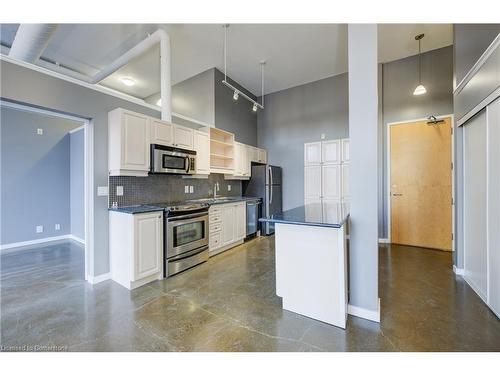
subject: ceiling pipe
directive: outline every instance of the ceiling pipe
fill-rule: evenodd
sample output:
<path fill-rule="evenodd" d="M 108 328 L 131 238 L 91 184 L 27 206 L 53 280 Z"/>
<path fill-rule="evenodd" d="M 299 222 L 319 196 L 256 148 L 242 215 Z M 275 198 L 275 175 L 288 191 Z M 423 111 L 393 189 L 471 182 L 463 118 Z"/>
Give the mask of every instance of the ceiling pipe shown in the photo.
<path fill-rule="evenodd" d="M 138 57 L 157 44 L 160 43 L 160 75 L 161 119 L 170 122 L 172 117 L 171 110 L 171 48 L 169 35 L 162 29 L 157 30 L 119 57 L 109 65 L 91 77 L 86 75 L 51 62 L 39 58 L 47 45 L 57 25 L 48 24 L 40 25 L 27 25 L 23 24 L 19 28 L 12 46 L 9 51 L 9 57 L 36 64 L 49 69 L 55 69 L 66 75 L 90 84 L 97 84 L 127 64 L 136 57 Z M 30 61 L 25 59 L 30 57 Z M 14 48 L 17 43 L 16 50 Z"/>
<path fill-rule="evenodd" d="M 54 33 L 58 29 L 58 24 L 20 24 L 9 52 L 9 57 L 30 63 L 36 63 L 47 46 Z"/>

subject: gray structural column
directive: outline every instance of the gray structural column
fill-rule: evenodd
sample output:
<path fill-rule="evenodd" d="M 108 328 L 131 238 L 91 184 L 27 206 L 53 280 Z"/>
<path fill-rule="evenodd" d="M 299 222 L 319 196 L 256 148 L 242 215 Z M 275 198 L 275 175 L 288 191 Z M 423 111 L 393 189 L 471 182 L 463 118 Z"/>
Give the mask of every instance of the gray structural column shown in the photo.
<path fill-rule="evenodd" d="M 353 315 L 357 315 L 372 320 L 379 321 L 378 287 L 378 168 L 378 87 L 377 64 L 377 24 L 349 24 L 348 29 L 349 126 L 350 146 L 350 192 L 351 196 L 350 259 L 350 311 Z"/>

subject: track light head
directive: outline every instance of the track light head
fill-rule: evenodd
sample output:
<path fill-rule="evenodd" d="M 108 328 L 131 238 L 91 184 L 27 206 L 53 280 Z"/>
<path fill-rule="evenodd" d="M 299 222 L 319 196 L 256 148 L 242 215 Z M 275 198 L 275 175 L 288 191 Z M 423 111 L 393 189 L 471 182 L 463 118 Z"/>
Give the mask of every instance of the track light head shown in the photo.
<path fill-rule="evenodd" d="M 239 97 L 239 92 L 236 90 L 235 89 L 233 96 L 233 100 L 237 101 Z"/>
<path fill-rule="evenodd" d="M 257 108 L 258 109 L 256 102 L 255 104 L 254 102 L 252 110 L 253 112 L 257 112 Z"/>

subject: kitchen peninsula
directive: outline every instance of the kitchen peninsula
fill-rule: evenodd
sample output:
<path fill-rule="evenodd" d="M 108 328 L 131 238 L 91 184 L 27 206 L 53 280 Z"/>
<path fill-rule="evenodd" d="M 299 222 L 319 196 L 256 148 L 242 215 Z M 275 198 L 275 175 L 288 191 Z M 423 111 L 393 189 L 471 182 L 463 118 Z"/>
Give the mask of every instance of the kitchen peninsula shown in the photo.
<path fill-rule="evenodd" d="M 347 244 L 346 239 L 348 220 L 348 213 L 343 210 L 341 206 L 335 207 L 326 215 L 318 215 L 318 203 L 312 203 L 260 219 L 260 221 L 275 224 L 276 294 L 282 298 L 284 309 L 340 327 L 345 329 L 347 309 Z"/>

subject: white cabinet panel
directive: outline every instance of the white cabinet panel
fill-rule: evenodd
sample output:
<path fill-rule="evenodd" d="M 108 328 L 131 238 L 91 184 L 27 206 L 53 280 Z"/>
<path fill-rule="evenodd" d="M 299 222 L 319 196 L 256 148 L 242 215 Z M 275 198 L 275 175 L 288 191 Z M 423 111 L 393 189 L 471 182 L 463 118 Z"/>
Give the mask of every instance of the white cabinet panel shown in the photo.
<path fill-rule="evenodd" d="M 258 162 L 266 164 L 267 162 L 267 151 L 263 149 L 258 149 Z"/>
<path fill-rule="evenodd" d="M 342 185 L 341 194 L 343 199 L 348 199 L 350 196 L 350 181 L 349 174 L 350 170 L 349 167 L 349 163 L 344 163 L 346 164 L 342 164 L 341 171 L 342 171 L 341 176 Z"/>
<path fill-rule="evenodd" d="M 327 222 L 334 223 L 339 220 L 338 219 L 338 218 L 341 213 L 342 206 L 341 205 L 341 201 L 337 199 L 323 199 L 322 203 L 323 211 L 323 220 Z"/>
<path fill-rule="evenodd" d="M 487 183 L 486 136 L 486 116 L 484 112 L 471 119 L 464 127 L 464 233 L 464 277 L 486 301 L 487 276 L 487 199 Z"/>
<path fill-rule="evenodd" d="M 150 154 L 149 148 L 150 142 L 150 127 L 149 118 L 144 115 L 118 108 L 108 113 L 108 166 L 109 174 L 117 176 L 121 175 L 140 176 L 146 176 L 150 166 L 149 164 Z"/>
<path fill-rule="evenodd" d="M 243 202 L 242 203 L 238 203 L 235 208 L 235 217 L 236 227 L 235 240 L 241 240 L 245 238 L 246 232 L 246 204 L 247 203 Z"/>
<path fill-rule="evenodd" d="M 305 167 L 304 174 L 304 183 L 305 181 L 304 190 L 306 199 L 315 198 L 321 198 L 321 165 L 315 166 L 309 166 Z"/>
<path fill-rule="evenodd" d="M 174 124 L 174 129 L 173 127 L 174 135 L 174 145 L 175 147 L 187 149 L 192 150 L 193 148 L 193 136 L 194 132 L 193 129 L 188 128 Z"/>
<path fill-rule="evenodd" d="M 236 227 L 235 218 L 235 205 L 226 205 L 222 207 L 222 245 L 224 246 L 231 243 L 235 241 L 235 231 Z"/>
<path fill-rule="evenodd" d="M 321 197 L 328 199 L 334 199 L 339 200 L 341 197 L 341 165 L 324 165 L 320 168 L 322 168 L 321 186 L 322 192 Z"/>
<path fill-rule="evenodd" d="M 350 140 L 347 138 L 341 140 L 341 158 L 343 162 L 348 162 L 350 159 Z"/>
<path fill-rule="evenodd" d="M 235 165 L 234 174 L 235 177 L 243 177 L 245 178 L 250 177 L 250 173 L 249 146 L 242 144 L 243 143 L 234 142 L 234 167 Z"/>
<path fill-rule="evenodd" d="M 151 119 L 151 144 L 158 144 L 168 146 L 173 146 L 173 125 L 167 122 L 153 119 Z"/>
<path fill-rule="evenodd" d="M 210 141 L 209 134 L 205 132 L 198 131 L 194 131 L 193 142 L 194 149 L 196 152 L 196 174 L 201 175 L 206 175 L 210 174 Z"/>
<path fill-rule="evenodd" d="M 135 247 L 135 251 L 134 274 L 133 281 L 141 279 L 161 272 L 162 268 L 161 256 L 163 248 L 163 223 L 161 214 L 157 212 L 152 213 L 134 215 Z"/>
<path fill-rule="evenodd" d="M 321 145 L 322 163 L 340 163 L 340 140 L 332 140 L 328 141 L 323 141 Z"/>
<path fill-rule="evenodd" d="M 322 220 L 323 211 L 322 204 L 322 200 L 319 198 L 315 199 L 305 199 L 305 215 L 307 220 L 310 221 L 314 221 L 321 222 Z"/>
<path fill-rule="evenodd" d="M 321 163 L 321 142 L 315 142 L 313 143 L 306 143 L 304 146 L 304 165 L 307 166 L 313 165 L 317 165 Z"/>

